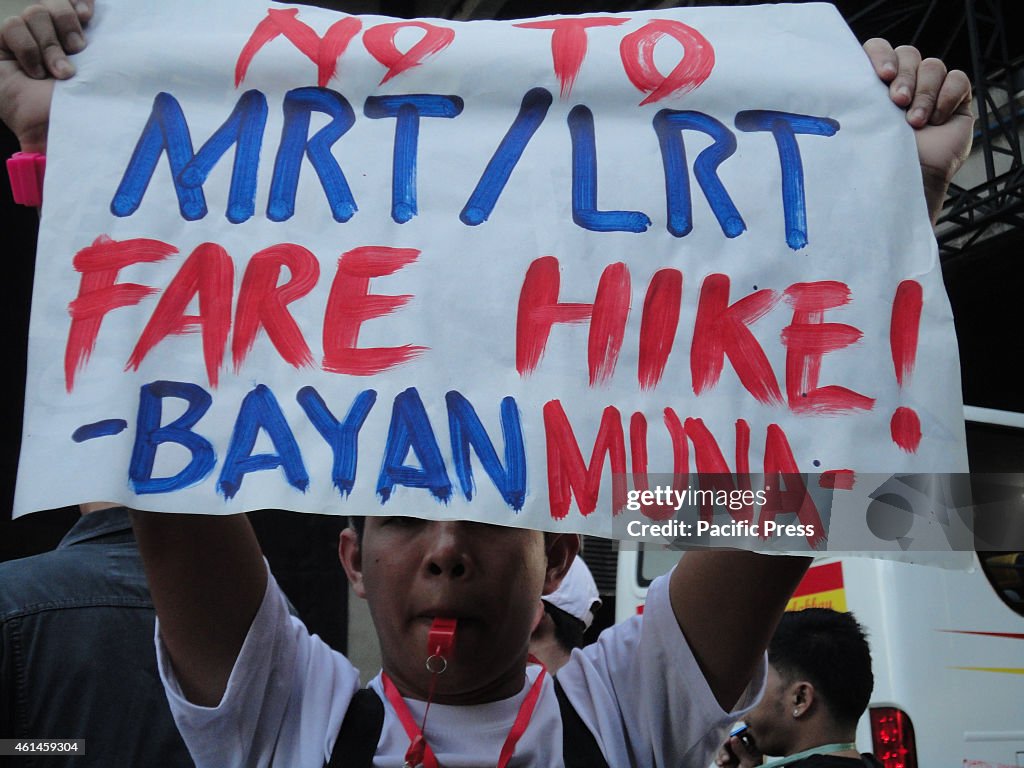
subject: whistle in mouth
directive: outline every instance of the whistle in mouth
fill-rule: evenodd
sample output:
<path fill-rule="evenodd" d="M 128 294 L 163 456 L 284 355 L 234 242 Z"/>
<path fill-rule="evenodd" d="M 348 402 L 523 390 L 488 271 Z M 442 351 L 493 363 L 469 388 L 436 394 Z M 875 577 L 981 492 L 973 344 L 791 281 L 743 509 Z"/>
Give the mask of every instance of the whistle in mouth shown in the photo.
<path fill-rule="evenodd" d="M 451 618 L 434 618 L 429 631 L 427 651 L 429 656 L 437 656 L 447 659 L 450 655 L 454 645 L 457 625 L 457 619 Z"/>

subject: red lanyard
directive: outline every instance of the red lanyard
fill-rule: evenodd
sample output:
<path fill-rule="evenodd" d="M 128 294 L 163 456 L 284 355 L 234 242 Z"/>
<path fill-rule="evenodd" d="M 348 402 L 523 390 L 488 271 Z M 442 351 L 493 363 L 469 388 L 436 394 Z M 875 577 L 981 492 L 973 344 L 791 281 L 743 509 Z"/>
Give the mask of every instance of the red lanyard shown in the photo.
<path fill-rule="evenodd" d="M 410 745 L 405 757 L 406 765 L 413 766 L 421 765 L 425 768 L 441 768 L 422 731 L 422 726 L 417 726 L 407 705 L 388 675 L 382 672 L 382 679 L 385 693 L 410 739 Z M 527 729 L 538 700 L 547 669 L 541 663 L 541 670 L 520 706 L 518 713 L 502 747 L 496 768 L 506 768 L 514 752 L 516 745 Z M 423 720 L 425 726 L 426 716 L 433 694 L 432 683 Z"/>

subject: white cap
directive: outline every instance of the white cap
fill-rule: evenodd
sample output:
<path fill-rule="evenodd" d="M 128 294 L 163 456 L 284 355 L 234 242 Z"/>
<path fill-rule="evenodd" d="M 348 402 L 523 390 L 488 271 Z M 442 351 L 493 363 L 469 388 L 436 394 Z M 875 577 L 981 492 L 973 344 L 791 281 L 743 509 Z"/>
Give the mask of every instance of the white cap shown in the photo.
<path fill-rule="evenodd" d="M 594 618 L 594 611 L 601 606 L 601 601 L 594 578 L 582 558 L 577 555 L 557 590 L 541 598 L 583 622 L 586 628 L 589 628 Z"/>

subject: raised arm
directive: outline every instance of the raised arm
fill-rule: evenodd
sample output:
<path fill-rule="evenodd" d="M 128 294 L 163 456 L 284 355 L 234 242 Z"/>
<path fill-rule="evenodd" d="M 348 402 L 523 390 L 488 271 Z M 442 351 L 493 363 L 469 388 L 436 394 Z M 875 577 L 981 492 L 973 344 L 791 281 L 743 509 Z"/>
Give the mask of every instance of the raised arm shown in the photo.
<path fill-rule="evenodd" d="M 259 546 L 245 516 L 209 517 L 194 515 L 164 515 L 136 512 L 132 517 L 161 626 L 161 634 L 186 697 L 198 704 L 213 705 L 220 701 L 234 662 L 266 588 L 266 574 Z M 16 135 L 23 151 L 44 152 L 54 80 L 70 78 L 76 70 L 66 56 L 85 48 L 85 27 L 92 17 L 94 0 L 45 0 L 6 20 L 0 28 L 0 117 Z"/>
<path fill-rule="evenodd" d="M 811 561 L 807 559 L 722 551 L 688 553 L 674 573 L 670 588 L 671 601 L 678 622 L 720 704 L 727 710 L 739 699 L 769 641 L 789 597 Z M 914 129 L 928 209 L 933 223 L 939 215 L 949 184 L 970 151 L 974 121 L 971 109 L 971 87 L 967 76 L 959 70 L 949 71 L 939 59 L 923 59 L 915 47 L 905 46 L 894 48 L 885 40 L 875 39 L 866 42 L 864 48 L 879 78 L 888 84 L 893 103 L 907 111 L 907 121 Z M 718 598 L 707 599 L 712 591 Z"/>
<path fill-rule="evenodd" d="M 192 703 L 214 707 L 221 699 L 233 666 L 252 621 L 261 603 L 266 587 L 266 571 L 259 544 L 245 515 L 213 516 L 135 512 L 131 515 L 160 626 L 160 634 L 184 694 Z"/>
<path fill-rule="evenodd" d="M 671 577 L 669 592 L 671 604 L 678 623 L 715 697 L 725 711 L 732 709 L 749 683 L 790 597 L 811 562 L 811 558 L 767 555 L 741 551 L 690 551 L 681 560 Z"/>

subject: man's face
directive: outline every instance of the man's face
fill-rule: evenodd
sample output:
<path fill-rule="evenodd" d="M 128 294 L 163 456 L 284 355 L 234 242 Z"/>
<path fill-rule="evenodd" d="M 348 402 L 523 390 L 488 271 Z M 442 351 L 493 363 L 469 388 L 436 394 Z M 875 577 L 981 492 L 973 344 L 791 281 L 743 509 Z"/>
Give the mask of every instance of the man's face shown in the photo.
<path fill-rule="evenodd" d="M 794 704 L 788 682 L 781 676 L 776 668 L 769 664 L 765 691 L 761 702 L 744 719 L 749 727 L 749 732 L 759 750 L 765 755 L 784 756 L 790 754 L 790 748 L 793 742 L 792 730 L 796 721 L 791 717 Z"/>
<path fill-rule="evenodd" d="M 476 703 L 508 696 L 520 691 L 530 635 L 537 617 L 540 594 L 554 588 L 569 563 L 565 561 L 566 537 L 557 537 L 546 547 L 544 533 L 470 522 L 440 522 L 401 517 L 367 517 L 361 546 L 351 530 L 342 535 L 341 556 L 356 594 L 367 599 L 380 643 L 384 668 L 403 694 L 426 699 L 431 676 L 425 667 L 429 628 L 434 617 L 457 618 L 456 644 L 445 672 L 438 677 L 435 700 L 440 703 Z M 554 568 L 549 568 L 547 549 L 551 549 Z"/>

